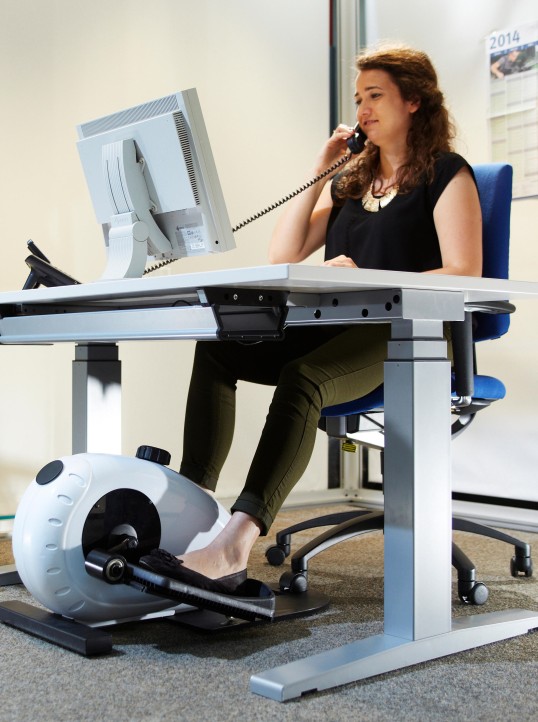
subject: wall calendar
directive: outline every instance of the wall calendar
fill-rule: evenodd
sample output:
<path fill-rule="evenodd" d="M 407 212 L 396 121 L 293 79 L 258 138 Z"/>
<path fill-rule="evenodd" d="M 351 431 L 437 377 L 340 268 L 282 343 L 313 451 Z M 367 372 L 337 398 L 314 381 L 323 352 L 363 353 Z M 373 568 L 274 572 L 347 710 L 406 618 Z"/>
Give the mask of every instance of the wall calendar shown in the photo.
<path fill-rule="evenodd" d="M 536 23 L 491 33 L 487 38 L 487 58 L 489 78 L 489 106 L 488 119 L 492 162 L 508 162 L 513 166 L 514 172 L 513 198 L 520 198 L 538 195 L 538 21 Z"/>

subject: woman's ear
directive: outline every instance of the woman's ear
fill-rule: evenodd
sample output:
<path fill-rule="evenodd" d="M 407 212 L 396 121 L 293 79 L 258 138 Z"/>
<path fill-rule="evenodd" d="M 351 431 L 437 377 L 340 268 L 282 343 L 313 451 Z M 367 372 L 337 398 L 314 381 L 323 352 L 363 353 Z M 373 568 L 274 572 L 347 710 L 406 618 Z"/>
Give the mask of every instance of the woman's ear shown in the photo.
<path fill-rule="evenodd" d="M 408 105 L 409 111 L 410 113 L 414 113 L 420 108 L 421 104 L 420 100 L 421 99 L 417 98 L 416 99 L 412 99 L 408 101 Z"/>

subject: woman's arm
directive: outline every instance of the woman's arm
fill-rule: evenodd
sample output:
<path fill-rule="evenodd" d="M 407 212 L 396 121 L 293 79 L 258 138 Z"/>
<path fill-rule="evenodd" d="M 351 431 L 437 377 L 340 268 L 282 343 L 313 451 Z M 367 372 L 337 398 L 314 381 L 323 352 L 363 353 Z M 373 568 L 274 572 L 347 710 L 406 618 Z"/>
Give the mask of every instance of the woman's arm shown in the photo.
<path fill-rule="evenodd" d="M 301 261 L 323 246 L 325 242 L 328 220 L 333 206 L 330 189 L 330 176 L 327 176 L 288 202 L 286 208 L 280 217 L 273 232 L 269 247 L 269 262 L 274 263 L 293 263 Z M 347 152 L 346 140 L 353 134 L 353 129 L 340 125 L 323 147 L 314 166 L 311 177 L 315 177 L 326 170 Z"/>
<path fill-rule="evenodd" d="M 321 181 L 305 191 L 288 203 L 288 207 L 281 216 L 273 232 L 269 247 L 269 263 L 294 263 L 302 261 L 324 245 L 325 241 L 328 221 L 332 206 L 332 200 L 330 190 L 330 183 Z"/>
<path fill-rule="evenodd" d="M 477 188 L 469 170 L 463 167 L 453 178 L 446 187 L 435 206 L 433 215 L 440 246 L 443 267 L 428 272 L 441 274 L 475 276 L 482 276 L 482 216 Z"/>

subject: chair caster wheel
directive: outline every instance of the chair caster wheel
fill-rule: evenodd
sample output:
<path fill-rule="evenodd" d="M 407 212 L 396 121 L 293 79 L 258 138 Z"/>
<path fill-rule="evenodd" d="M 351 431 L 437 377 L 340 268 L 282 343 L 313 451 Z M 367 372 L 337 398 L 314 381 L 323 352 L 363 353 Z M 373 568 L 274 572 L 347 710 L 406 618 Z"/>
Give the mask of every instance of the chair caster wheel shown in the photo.
<path fill-rule="evenodd" d="M 284 562 L 286 558 L 286 553 L 282 548 L 277 545 L 273 545 L 268 548 L 265 552 L 266 558 L 270 565 L 275 566 L 281 566 Z"/>
<path fill-rule="evenodd" d="M 523 576 L 527 577 L 531 577 L 533 573 L 533 566 L 531 557 L 521 557 L 513 556 L 510 562 L 510 570 L 511 576 L 516 577 Z"/>
<path fill-rule="evenodd" d="M 308 585 L 306 574 L 302 573 L 295 573 L 291 571 L 287 571 L 280 577 L 279 584 L 280 590 L 283 592 L 298 594 L 303 593 L 307 591 Z"/>
<path fill-rule="evenodd" d="M 464 603 L 479 606 L 484 605 L 488 599 L 489 591 L 485 584 L 478 582 L 464 592 L 460 592 L 459 595 L 460 600 Z"/>

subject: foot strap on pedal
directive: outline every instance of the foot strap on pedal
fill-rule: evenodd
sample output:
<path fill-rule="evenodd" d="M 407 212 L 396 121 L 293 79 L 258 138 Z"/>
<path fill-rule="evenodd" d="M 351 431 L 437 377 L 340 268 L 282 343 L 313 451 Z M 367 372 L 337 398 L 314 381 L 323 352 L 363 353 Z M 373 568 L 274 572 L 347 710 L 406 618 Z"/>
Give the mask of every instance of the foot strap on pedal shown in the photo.
<path fill-rule="evenodd" d="M 123 583 L 147 593 L 192 605 L 199 608 L 211 610 L 226 615 L 252 621 L 259 618 L 271 621 L 275 615 L 275 595 L 272 589 L 262 582 L 254 579 L 247 579 L 240 587 L 240 594 L 234 595 L 222 594 L 201 589 L 178 580 L 167 577 L 127 561 L 123 556 L 93 549 L 88 555 L 85 562 L 86 571 L 91 575 L 101 579 L 110 584 Z"/>

